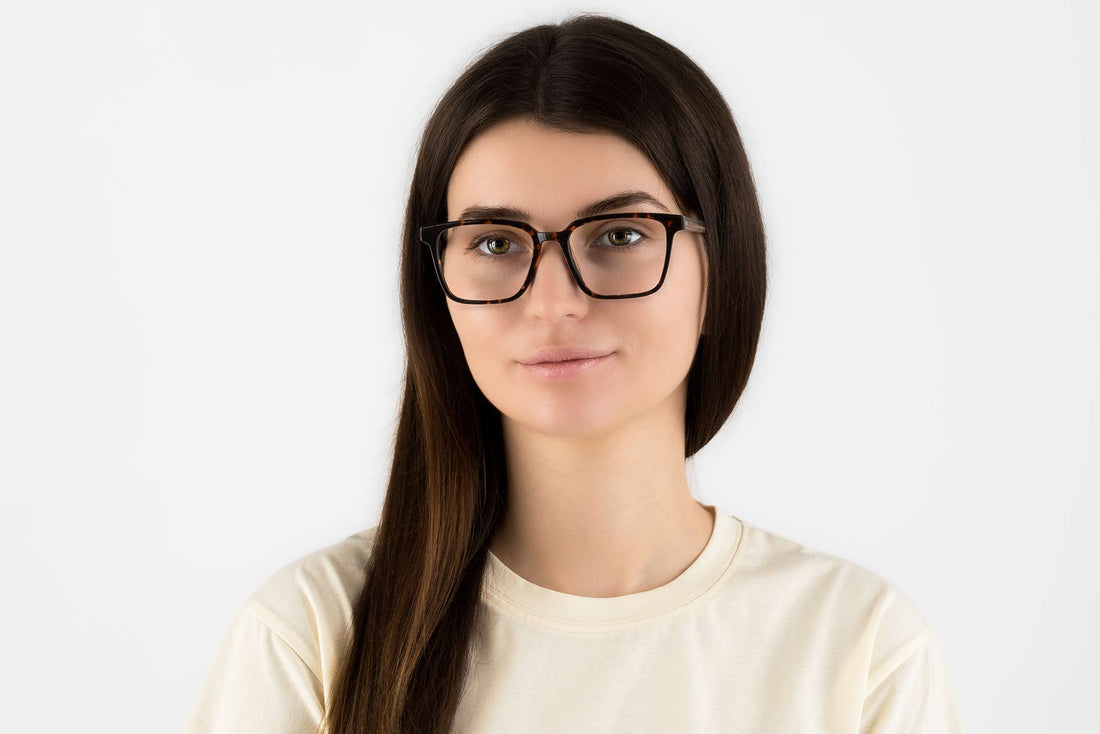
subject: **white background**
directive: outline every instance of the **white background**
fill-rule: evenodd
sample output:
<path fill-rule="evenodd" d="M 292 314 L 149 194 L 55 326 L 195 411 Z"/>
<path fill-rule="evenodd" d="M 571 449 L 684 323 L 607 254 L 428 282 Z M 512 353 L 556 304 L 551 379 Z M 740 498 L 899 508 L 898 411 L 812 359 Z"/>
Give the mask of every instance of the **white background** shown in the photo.
<path fill-rule="evenodd" d="M 440 94 L 475 53 L 515 30 L 583 10 L 611 12 L 680 46 L 712 77 L 733 109 L 754 168 L 769 235 L 770 290 L 760 350 L 748 390 L 726 427 L 688 469 L 698 497 L 802 544 L 864 564 L 914 598 L 944 642 L 967 727 L 974 732 L 1097 732 L 1100 466 L 1100 112 L 1097 4 L 1090 2 L 647 2 L 522 7 L 513 2 L 416 3 L 218 2 L 7 2 L 0 12 L 0 532 L 5 593 L 0 680 L 5 731 L 149 732 L 178 731 L 232 612 L 275 568 L 377 522 L 387 471 L 403 362 L 396 288 L 399 236 L 417 136 Z"/>

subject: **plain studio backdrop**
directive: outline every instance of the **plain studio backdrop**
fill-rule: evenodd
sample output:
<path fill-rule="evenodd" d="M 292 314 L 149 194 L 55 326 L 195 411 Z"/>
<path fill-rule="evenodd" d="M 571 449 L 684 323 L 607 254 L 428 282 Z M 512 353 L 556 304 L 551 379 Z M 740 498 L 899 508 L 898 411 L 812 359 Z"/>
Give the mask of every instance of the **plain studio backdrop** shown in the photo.
<path fill-rule="evenodd" d="M 442 92 L 474 54 L 514 31 L 584 10 L 613 13 L 679 46 L 715 80 L 734 112 L 754 168 L 769 238 L 770 290 L 760 348 L 749 386 L 728 424 L 688 466 L 694 494 L 771 531 L 871 568 L 910 594 L 943 639 L 965 721 L 972 732 L 1098 732 L 1100 553 L 1100 268 L 1097 5 L 1088 0 L 1035 2 L 642 2 L 520 7 L 511 2 L 416 4 L 218 2 L 6 3 L 0 13 L 0 547 L 3 559 L 5 643 L 0 665 L 5 731 L 149 732 L 179 730 L 233 611 L 269 574 L 294 559 L 376 523 L 388 469 L 404 357 L 396 290 L 399 236 L 418 134 Z"/>

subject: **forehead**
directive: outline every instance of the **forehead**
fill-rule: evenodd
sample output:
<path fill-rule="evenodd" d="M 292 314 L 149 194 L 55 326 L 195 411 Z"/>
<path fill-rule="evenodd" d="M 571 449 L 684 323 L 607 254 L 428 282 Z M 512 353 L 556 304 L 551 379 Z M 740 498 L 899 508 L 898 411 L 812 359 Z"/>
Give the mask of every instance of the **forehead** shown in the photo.
<path fill-rule="evenodd" d="M 557 228 L 576 218 L 576 212 L 589 203 L 617 192 L 630 189 L 650 192 L 671 211 L 676 211 L 675 202 L 659 173 L 642 151 L 626 140 L 610 133 L 581 133 L 553 130 L 527 120 L 511 120 L 493 126 L 472 140 L 461 154 L 450 179 L 447 191 L 447 218 L 452 221 L 467 207 L 478 205 L 490 206 L 511 205 L 531 212 L 531 225 L 547 229 Z"/>

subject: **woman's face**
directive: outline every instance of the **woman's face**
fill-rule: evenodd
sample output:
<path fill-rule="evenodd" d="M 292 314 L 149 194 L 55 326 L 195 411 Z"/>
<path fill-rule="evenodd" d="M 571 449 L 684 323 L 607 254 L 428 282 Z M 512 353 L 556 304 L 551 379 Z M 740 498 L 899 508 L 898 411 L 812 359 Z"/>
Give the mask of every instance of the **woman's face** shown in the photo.
<path fill-rule="evenodd" d="M 705 314 L 706 258 L 701 234 L 682 230 L 676 234 L 665 281 L 657 292 L 639 298 L 595 299 L 585 294 L 573 279 L 559 245 L 554 241 L 545 242 L 534 282 L 517 300 L 500 304 L 463 304 L 446 300 L 474 380 L 488 400 L 501 411 L 503 421 L 513 420 L 536 432 L 556 436 L 592 437 L 655 410 L 682 410 L 687 378 Z M 511 206 L 530 212 L 529 224 L 542 231 L 562 230 L 586 205 L 624 191 L 648 192 L 671 213 L 683 214 L 656 169 L 639 149 L 616 135 L 556 131 L 519 119 L 496 124 L 475 138 L 461 154 L 447 190 L 447 221 L 460 219 L 469 206 Z M 570 346 L 612 353 L 587 372 L 566 378 L 549 378 L 535 374 L 520 363 L 541 348 Z M 606 212 L 661 211 L 661 205 L 642 201 Z"/>

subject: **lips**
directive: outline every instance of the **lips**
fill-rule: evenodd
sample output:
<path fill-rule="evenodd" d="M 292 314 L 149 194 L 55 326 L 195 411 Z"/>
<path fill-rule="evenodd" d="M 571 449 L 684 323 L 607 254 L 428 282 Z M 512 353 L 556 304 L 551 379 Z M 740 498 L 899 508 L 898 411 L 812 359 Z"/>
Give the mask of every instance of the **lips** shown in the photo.
<path fill-rule="evenodd" d="M 599 366 L 611 360 L 613 353 L 596 357 L 558 361 L 546 361 L 522 365 L 528 372 L 545 379 L 557 380 L 579 376 L 599 368 Z"/>
<path fill-rule="evenodd" d="M 530 365 L 534 364 L 560 362 L 601 357 L 608 355 L 611 350 L 574 347 L 545 347 L 519 361 L 523 364 Z"/>

